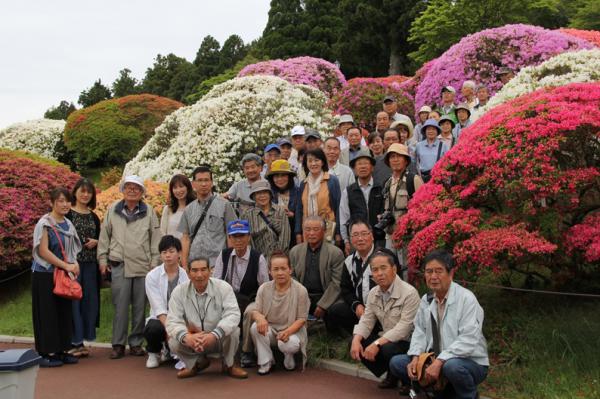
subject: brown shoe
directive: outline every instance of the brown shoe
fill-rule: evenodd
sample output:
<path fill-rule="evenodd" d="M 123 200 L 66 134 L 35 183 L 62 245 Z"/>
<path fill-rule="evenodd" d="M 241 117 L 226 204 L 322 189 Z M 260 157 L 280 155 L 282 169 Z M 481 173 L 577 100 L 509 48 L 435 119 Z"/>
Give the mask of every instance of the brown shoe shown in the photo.
<path fill-rule="evenodd" d="M 194 376 L 199 372 L 209 367 L 210 365 L 210 361 L 208 358 L 204 357 L 200 359 L 199 359 L 194 366 L 190 369 L 184 369 L 177 372 L 177 378 L 183 379 L 185 378 L 189 378 Z"/>
<path fill-rule="evenodd" d="M 110 354 L 110 359 L 119 359 L 124 357 L 125 353 L 125 347 L 122 345 L 113 345 L 113 348 Z"/>
<path fill-rule="evenodd" d="M 146 351 L 140 346 L 130 346 L 129 354 L 133 356 L 144 356 L 146 353 Z"/>
<path fill-rule="evenodd" d="M 230 377 L 238 379 L 244 379 L 248 378 L 248 373 L 241 368 L 235 365 L 230 367 L 226 368 L 226 372 Z"/>

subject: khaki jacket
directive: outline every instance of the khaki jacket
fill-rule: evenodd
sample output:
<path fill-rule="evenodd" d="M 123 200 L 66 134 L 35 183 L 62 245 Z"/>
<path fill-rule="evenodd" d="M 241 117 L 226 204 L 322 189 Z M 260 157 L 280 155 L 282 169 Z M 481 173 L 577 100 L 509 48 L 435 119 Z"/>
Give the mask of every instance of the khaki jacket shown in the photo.
<path fill-rule="evenodd" d="M 124 277 L 143 277 L 154 267 L 160 264 L 160 255 L 158 249 L 158 245 L 162 236 L 158 218 L 152 207 L 142 202 L 147 208 L 145 216 L 130 223 L 121 215 L 116 214 L 115 207 L 122 201 L 116 201 L 109 208 L 104 218 L 101 228 L 97 252 L 97 258 L 100 265 L 107 265 L 109 260 L 124 263 Z"/>
<path fill-rule="evenodd" d="M 365 338 L 369 337 L 378 320 L 384 330 L 380 334 L 380 336 L 392 342 L 397 342 L 402 340 L 406 341 L 410 340 L 413 327 L 413 323 L 420 304 L 420 299 L 416 289 L 396 276 L 394 282 L 390 298 L 384 305 L 382 293 L 380 286 L 374 287 L 369 293 L 366 305 L 365 312 L 352 332 Z"/>

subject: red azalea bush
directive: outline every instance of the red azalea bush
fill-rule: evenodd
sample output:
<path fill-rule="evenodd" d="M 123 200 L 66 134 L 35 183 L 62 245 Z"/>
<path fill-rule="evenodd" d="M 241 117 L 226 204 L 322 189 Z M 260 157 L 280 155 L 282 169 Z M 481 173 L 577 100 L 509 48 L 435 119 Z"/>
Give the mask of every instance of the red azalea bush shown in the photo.
<path fill-rule="evenodd" d="M 557 31 L 582 39 L 586 40 L 591 43 L 600 48 L 600 31 L 590 30 L 585 30 L 565 28 L 562 28 Z"/>
<path fill-rule="evenodd" d="M 0 260 L 0 272 L 8 270 L 15 270 L 30 266 L 31 258 L 33 229 L 39 218 L 50 210 L 48 193 L 54 187 L 63 186 L 70 190 L 81 176 L 70 171 L 67 167 L 56 162 L 49 163 L 35 159 L 38 157 L 25 157 L 19 152 L 0 150 Z"/>
<path fill-rule="evenodd" d="M 399 220 L 393 239 L 408 244 L 409 271 L 414 275 L 423 257 L 434 248 L 445 248 L 452 251 L 458 264 L 472 276 L 488 270 L 495 273 L 516 272 L 539 277 L 547 283 L 551 281 L 550 276 L 561 275 L 563 280 L 599 271 L 600 247 L 600 82 L 575 84 L 533 92 L 496 107 L 462 132 L 460 142 L 434 167 L 432 180 L 415 193 L 406 215 Z"/>
<path fill-rule="evenodd" d="M 401 78 L 394 76 L 386 78 L 356 78 L 349 80 L 345 86 L 335 92 L 328 104 L 329 108 L 336 114 L 351 114 L 358 125 L 370 131 L 374 129 L 376 116 L 377 113 L 382 110 L 382 105 L 384 97 L 388 95 L 392 95 L 396 97 L 399 107 L 398 112 L 409 116 L 414 114 L 414 104 L 411 98 L 405 90 L 401 89 L 399 81 Z"/>

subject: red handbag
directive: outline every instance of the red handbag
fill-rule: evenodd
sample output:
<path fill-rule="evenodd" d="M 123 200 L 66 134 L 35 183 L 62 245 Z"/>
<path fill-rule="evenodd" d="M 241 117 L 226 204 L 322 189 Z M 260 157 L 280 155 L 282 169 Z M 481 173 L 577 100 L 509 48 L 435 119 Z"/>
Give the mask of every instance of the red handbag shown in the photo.
<path fill-rule="evenodd" d="M 75 300 L 81 300 L 83 295 L 81 286 L 73 274 L 55 266 L 54 271 L 54 284 L 53 293 L 58 296 L 66 299 Z M 52 224 L 51 226 L 58 240 L 64 261 L 66 262 L 67 258 L 65 252 L 60 236 L 54 226 Z"/>

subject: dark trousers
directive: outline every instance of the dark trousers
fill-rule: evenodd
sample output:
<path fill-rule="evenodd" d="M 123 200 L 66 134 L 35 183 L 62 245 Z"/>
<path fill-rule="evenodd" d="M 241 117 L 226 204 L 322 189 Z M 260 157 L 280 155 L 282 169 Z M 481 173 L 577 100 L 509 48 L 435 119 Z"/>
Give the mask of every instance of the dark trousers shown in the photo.
<path fill-rule="evenodd" d="M 147 343 L 146 348 L 149 353 L 160 353 L 162 349 L 163 345 L 166 341 L 166 331 L 162 323 L 157 319 L 150 319 L 146 324 L 143 333 L 145 339 Z"/>
<path fill-rule="evenodd" d="M 390 360 L 396 355 L 401 354 L 405 354 L 408 350 L 410 346 L 410 342 L 406 341 L 400 341 L 396 342 L 389 342 L 381 346 L 374 362 L 362 358 L 361 361 L 375 376 L 379 377 L 386 372 L 389 372 L 389 368 Z M 361 344 L 365 348 L 379 338 L 378 333 L 372 333 L 368 338 L 363 340 Z"/>
<path fill-rule="evenodd" d="M 82 287 L 83 295 L 81 301 L 72 301 L 73 317 L 73 328 L 72 345 L 82 345 L 84 340 L 93 341 L 96 339 L 96 326 L 98 318 L 99 306 L 98 271 L 98 264 L 95 262 L 82 262 L 80 265 L 80 272 L 78 279 Z"/>
<path fill-rule="evenodd" d="M 72 319 L 72 305 L 70 300 L 59 297 L 53 294 L 54 283 L 53 280 L 53 273 L 41 272 L 32 272 L 32 317 L 36 352 L 45 355 L 64 352 L 70 349 L 71 343 Z"/>
<path fill-rule="evenodd" d="M 333 329 L 337 330 L 341 329 L 345 331 L 350 334 L 354 333 L 353 332 L 354 326 L 358 323 L 358 319 L 355 313 L 351 309 L 347 303 L 343 301 L 339 301 L 334 304 L 328 309 L 327 314 L 327 318 L 330 325 L 329 329 Z"/>

